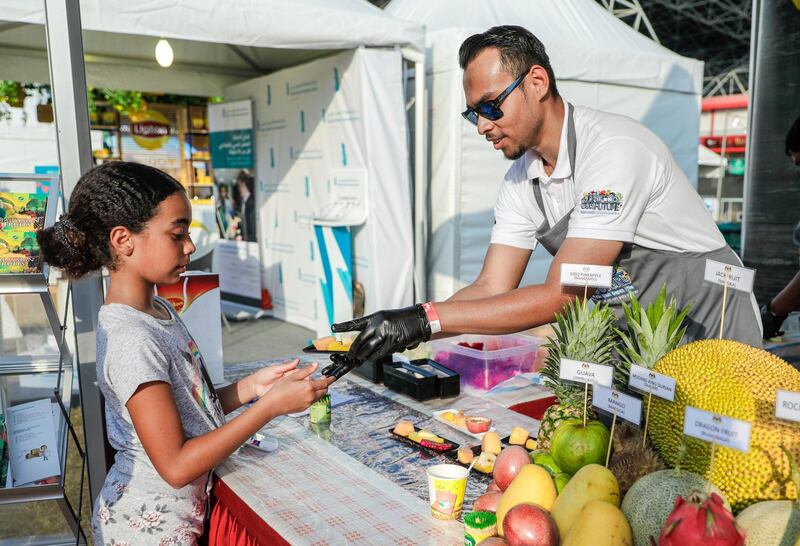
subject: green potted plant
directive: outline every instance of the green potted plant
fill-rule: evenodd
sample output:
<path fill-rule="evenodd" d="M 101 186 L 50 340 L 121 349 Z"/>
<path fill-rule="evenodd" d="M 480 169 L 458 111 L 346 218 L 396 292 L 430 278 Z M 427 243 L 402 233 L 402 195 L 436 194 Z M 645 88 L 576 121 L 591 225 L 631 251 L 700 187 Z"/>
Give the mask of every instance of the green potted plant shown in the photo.
<path fill-rule="evenodd" d="M 87 109 L 88 107 L 90 125 L 98 125 L 100 122 L 100 114 L 99 109 L 97 103 L 95 99 L 95 89 L 92 87 L 87 87 Z"/>
<path fill-rule="evenodd" d="M 0 101 L 4 102 L 12 107 L 20 108 L 24 106 L 24 100 L 26 96 L 25 89 L 21 83 L 11 80 L 0 80 Z"/>
<path fill-rule="evenodd" d="M 146 110 L 147 105 L 140 91 L 123 91 L 104 89 L 103 93 L 106 100 L 114 109 L 124 115 L 128 115 L 132 111 Z"/>
<path fill-rule="evenodd" d="M 32 96 L 36 98 L 37 102 L 37 120 L 41 123 L 52 123 L 54 120 L 54 115 L 52 101 L 52 93 L 49 84 L 29 83 L 25 83 L 24 88 L 28 96 Z"/>

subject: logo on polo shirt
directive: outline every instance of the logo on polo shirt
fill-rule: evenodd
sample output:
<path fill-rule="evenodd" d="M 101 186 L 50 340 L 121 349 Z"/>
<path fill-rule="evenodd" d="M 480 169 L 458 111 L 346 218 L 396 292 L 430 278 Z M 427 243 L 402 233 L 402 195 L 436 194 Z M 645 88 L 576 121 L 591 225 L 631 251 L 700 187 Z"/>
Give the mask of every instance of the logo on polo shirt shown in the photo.
<path fill-rule="evenodd" d="M 606 189 L 594 190 L 583 193 L 579 205 L 580 212 L 609 214 L 619 214 L 623 206 L 623 194 L 620 192 L 616 192 Z"/>

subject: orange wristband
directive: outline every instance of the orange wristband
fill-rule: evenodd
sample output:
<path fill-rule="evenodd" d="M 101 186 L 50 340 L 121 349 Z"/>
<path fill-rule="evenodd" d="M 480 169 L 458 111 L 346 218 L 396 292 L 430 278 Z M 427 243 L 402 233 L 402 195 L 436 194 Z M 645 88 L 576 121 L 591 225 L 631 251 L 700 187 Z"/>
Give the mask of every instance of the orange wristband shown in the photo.
<path fill-rule="evenodd" d="M 440 320 L 434 304 L 433 302 L 427 302 L 422 304 L 423 309 L 429 322 L 431 330 L 431 334 L 435 334 L 442 331 Z"/>

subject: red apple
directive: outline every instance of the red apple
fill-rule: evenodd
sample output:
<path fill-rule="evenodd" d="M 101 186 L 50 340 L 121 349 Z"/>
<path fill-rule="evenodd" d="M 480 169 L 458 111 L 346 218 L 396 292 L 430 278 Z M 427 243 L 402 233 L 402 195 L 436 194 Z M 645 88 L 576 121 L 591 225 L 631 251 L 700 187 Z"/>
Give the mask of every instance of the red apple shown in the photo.
<path fill-rule="evenodd" d="M 522 503 L 515 506 L 508 511 L 503 520 L 503 535 L 510 546 L 558 546 L 559 542 L 558 528 L 548 512 L 538 505 L 533 503 Z"/>
<path fill-rule="evenodd" d="M 499 487 L 496 482 L 492 480 L 487 487 L 486 492 L 485 490 L 486 493 L 494 491 L 501 491 Z"/>
<path fill-rule="evenodd" d="M 496 459 L 493 472 L 494 480 L 500 489 L 504 492 L 520 471 L 523 466 L 530 463 L 530 459 L 528 451 L 520 446 L 510 446 L 503 449 Z"/>
<path fill-rule="evenodd" d="M 475 500 L 472 510 L 475 511 L 485 511 L 496 512 L 498 506 L 503 493 L 500 491 L 491 491 L 493 492 L 488 492 L 482 495 Z"/>
<path fill-rule="evenodd" d="M 485 433 L 490 429 L 492 420 L 484 417 L 468 417 L 466 420 L 466 426 L 470 433 L 477 434 Z"/>
<path fill-rule="evenodd" d="M 501 537 L 495 537 L 490 537 L 480 542 L 480 546 L 508 546 L 509 543 Z"/>

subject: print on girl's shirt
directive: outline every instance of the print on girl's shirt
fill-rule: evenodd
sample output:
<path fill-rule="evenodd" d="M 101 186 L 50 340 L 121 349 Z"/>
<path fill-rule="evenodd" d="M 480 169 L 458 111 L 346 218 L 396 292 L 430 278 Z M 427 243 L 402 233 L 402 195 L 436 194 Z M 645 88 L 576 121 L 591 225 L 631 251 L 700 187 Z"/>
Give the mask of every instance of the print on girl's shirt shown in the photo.
<path fill-rule="evenodd" d="M 188 345 L 189 352 L 185 355 L 191 361 L 194 373 L 192 377 L 192 394 L 194 399 L 202 409 L 207 410 L 212 406 L 209 399 L 210 393 L 205 383 L 201 369 L 201 354 L 194 340 L 189 340 Z"/>

